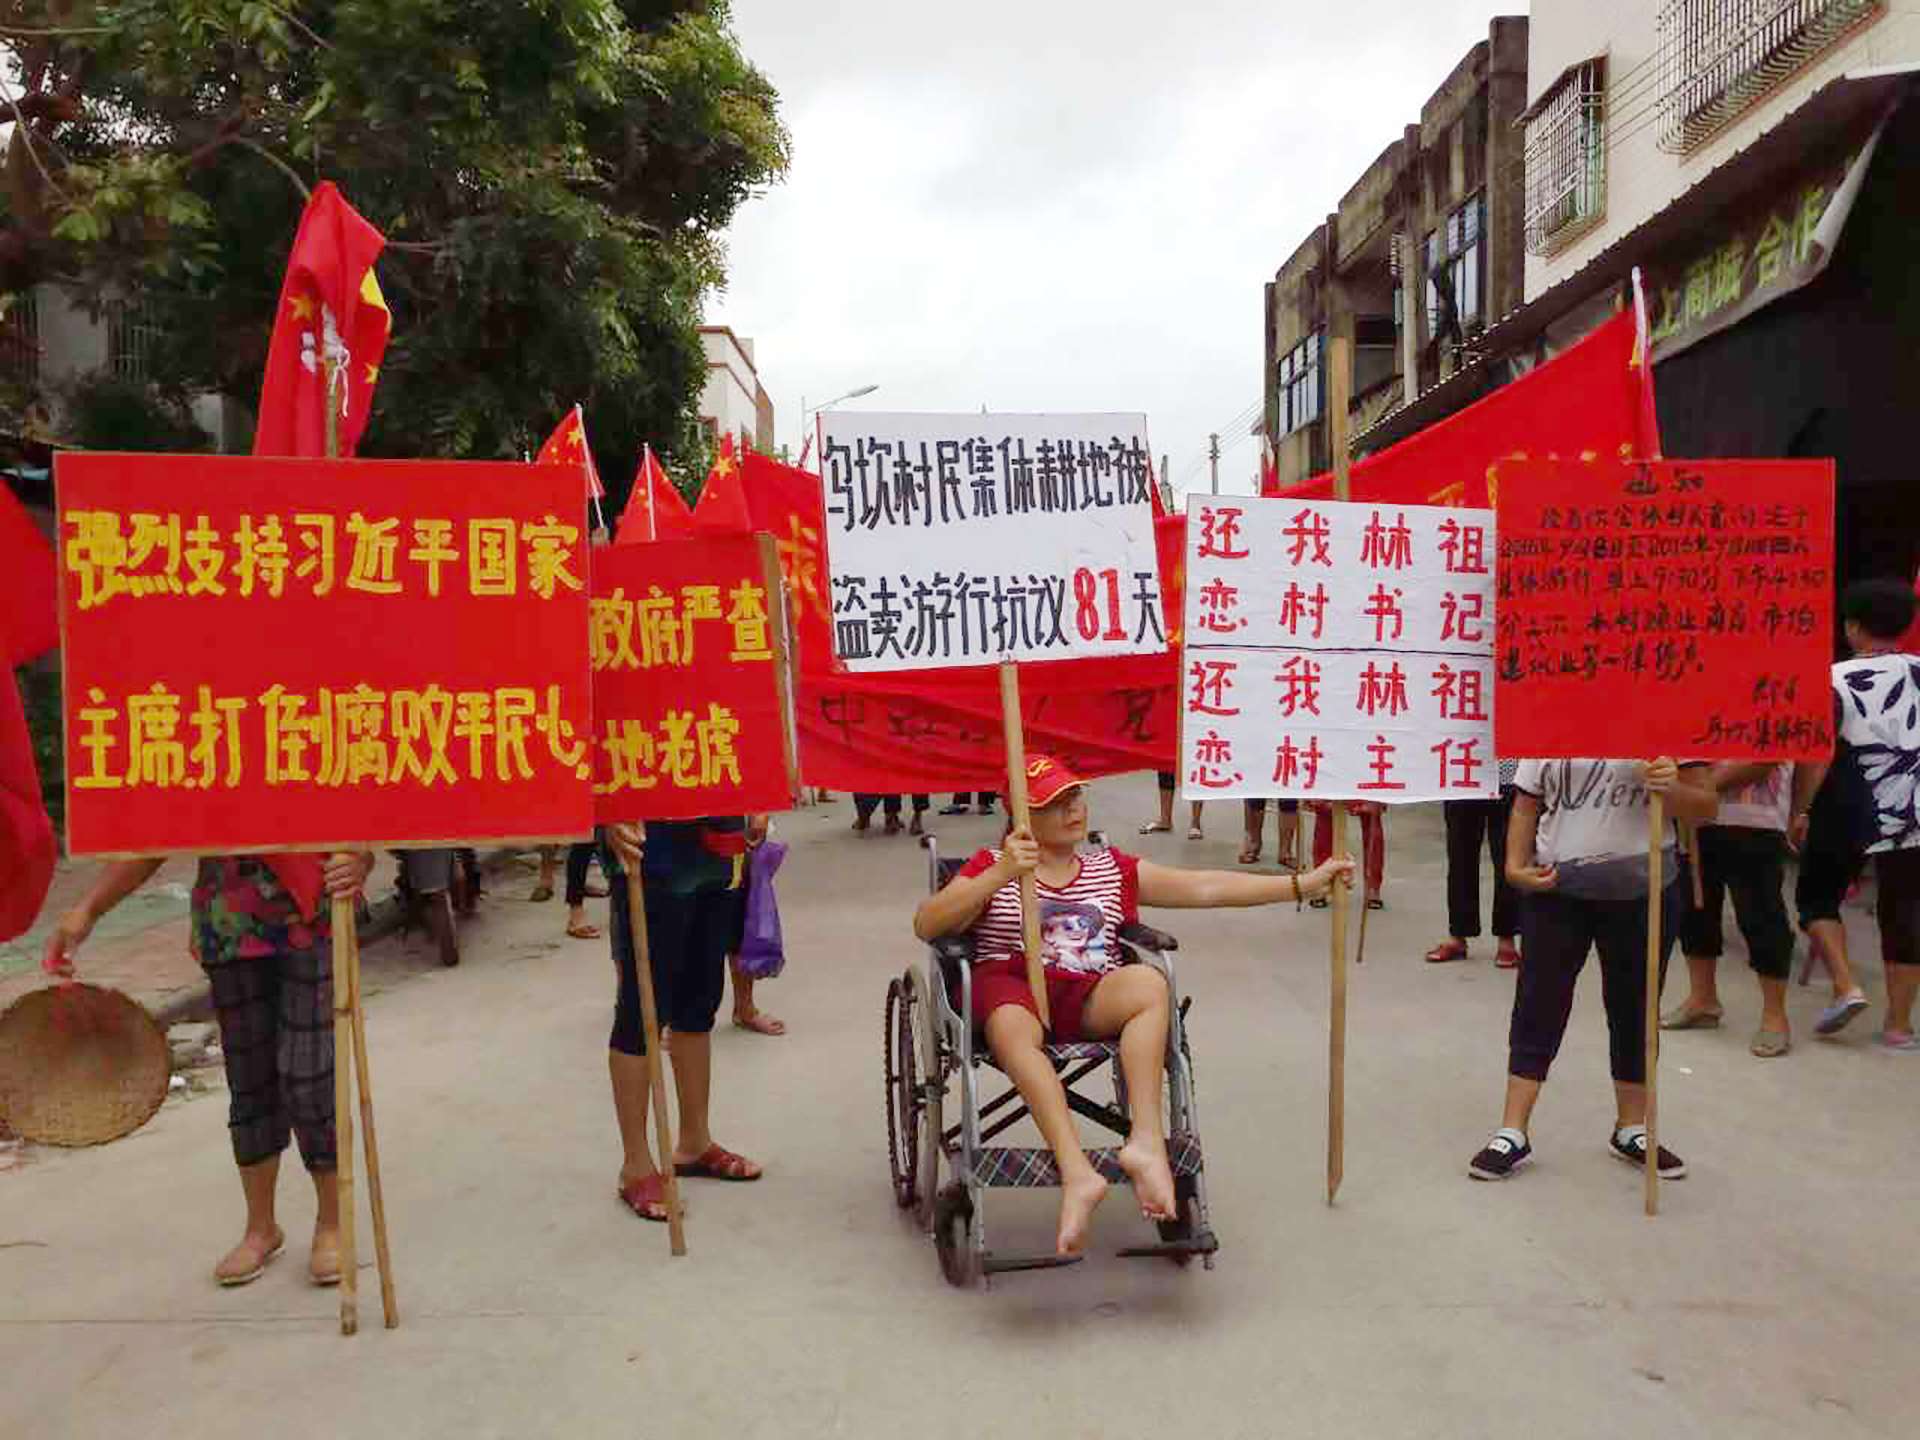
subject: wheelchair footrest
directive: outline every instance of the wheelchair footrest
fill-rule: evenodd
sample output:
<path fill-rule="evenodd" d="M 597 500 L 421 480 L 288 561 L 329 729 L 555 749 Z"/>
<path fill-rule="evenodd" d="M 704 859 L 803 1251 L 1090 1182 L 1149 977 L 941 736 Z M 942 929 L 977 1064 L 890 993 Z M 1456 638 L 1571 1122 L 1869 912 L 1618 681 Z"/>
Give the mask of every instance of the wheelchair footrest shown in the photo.
<path fill-rule="evenodd" d="M 1220 1248 L 1218 1239 L 1210 1230 L 1198 1236 L 1186 1239 L 1124 1248 L 1118 1251 L 1117 1255 L 1122 1258 L 1174 1258 L 1196 1256 L 1209 1256 L 1216 1253 Z"/>
<path fill-rule="evenodd" d="M 973 1175 L 977 1185 L 996 1188 L 1057 1188 L 1060 1183 L 1058 1165 L 1053 1153 L 1047 1148 L 995 1147 L 980 1150 Z M 1171 1168 L 1176 1176 L 1199 1174 L 1203 1163 L 1198 1135 L 1182 1133 L 1170 1136 L 1167 1143 Z M 1102 1176 L 1115 1183 L 1126 1184 L 1128 1179 L 1118 1163 L 1116 1146 L 1087 1150 L 1088 1159 Z"/>
<path fill-rule="evenodd" d="M 1055 1254 L 1024 1256 L 987 1254 L 981 1259 L 983 1273 L 993 1274 L 1035 1270 L 1063 1268 L 1078 1264 L 1084 1259 L 1083 1255 L 1062 1256 Z"/>

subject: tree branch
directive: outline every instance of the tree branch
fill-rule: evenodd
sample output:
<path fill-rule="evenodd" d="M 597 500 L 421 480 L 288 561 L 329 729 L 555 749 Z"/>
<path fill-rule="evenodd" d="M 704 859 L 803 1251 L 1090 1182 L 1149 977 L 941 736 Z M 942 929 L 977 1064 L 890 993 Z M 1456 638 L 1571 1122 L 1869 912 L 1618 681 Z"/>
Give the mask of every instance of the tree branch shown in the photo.
<path fill-rule="evenodd" d="M 13 94 L 10 86 L 0 83 L 0 95 L 14 116 L 15 132 L 27 154 L 49 190 L 63 201 L 68 199 L 66 192 L 53 179 L 33 143 L 34 132 L 31 124 L 22 112 L 20 104 Z"/>
<path fill-rule="evenodd" d="M 238 145 L 256 154 L 283 172 L 298 190 L 303 199 L 311 199 L 311 189 L 297 172 L 287 163 L 259 144 L 242 136 L 233 136 L 229 143 Z"/>

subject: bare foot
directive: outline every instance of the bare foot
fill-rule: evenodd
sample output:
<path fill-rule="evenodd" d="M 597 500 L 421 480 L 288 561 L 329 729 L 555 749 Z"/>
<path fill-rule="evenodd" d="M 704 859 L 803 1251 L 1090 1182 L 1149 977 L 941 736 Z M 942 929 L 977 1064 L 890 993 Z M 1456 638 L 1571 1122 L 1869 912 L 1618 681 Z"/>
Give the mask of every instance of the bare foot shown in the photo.
<path fill-rule="evenodd" d="M 1172 1174 L 1163 1143 L 1131 1139 L 1117 1153 L 1118 1163 L 1129 1177 L 1143 1215 L 1150 1220 L 1170 1220 L 1176 1218 L 1175 1191 Z"/>
<path fill-rule="evenodd" d="M 744 1013 L 736 1011 L 733 1018 L 733 1024 L 738 1028 L 766 1036 L 783 1036 L 786 1032 L 787 1028 L 784 1022 L 756 1008 L 749 1012 Z"/>
<path fill-rule="evenodd" d="M 309 1279 L 313 1285 L 324 1287 L 340 1284 L 341 1276 L 341 1259 L 338 1232 L 333 1229 L 316 1227 L 310 1254 Z"/>
<path fill-rule="evenodd" d="M 1095 1171 L 1088 1169 L 1082 1177 L 1063 1181 L 1056 1251 L 1062 1256 L 1079 1255 L 1084 1247 L 1092 1215 L 1107 1193 L 1109 1183 Z"/>
<path fill-rule="evenodd" d="M 247 1234 L 214 1268 L 214 1277 L 221 1286 L 231 1287 L 246 1285 L 258 1278 L 265 1268 L 284 1248 L 285 1232 L 276 1226 L 269 1234 Z"/>

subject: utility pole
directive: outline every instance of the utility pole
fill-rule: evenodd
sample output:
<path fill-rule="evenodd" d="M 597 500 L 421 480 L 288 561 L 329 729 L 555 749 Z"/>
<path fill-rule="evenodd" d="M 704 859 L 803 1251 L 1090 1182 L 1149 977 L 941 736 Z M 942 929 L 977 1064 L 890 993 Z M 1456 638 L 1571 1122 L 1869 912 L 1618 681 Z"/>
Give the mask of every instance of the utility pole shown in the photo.
<path fill-rule="evenodd" d="M 1215 433 L 1209 436 L 1209 458 L 1211 473 L 1211 492 L 1215 495 L 1219 495 L 1219 477 L 1220 437 Z"/>

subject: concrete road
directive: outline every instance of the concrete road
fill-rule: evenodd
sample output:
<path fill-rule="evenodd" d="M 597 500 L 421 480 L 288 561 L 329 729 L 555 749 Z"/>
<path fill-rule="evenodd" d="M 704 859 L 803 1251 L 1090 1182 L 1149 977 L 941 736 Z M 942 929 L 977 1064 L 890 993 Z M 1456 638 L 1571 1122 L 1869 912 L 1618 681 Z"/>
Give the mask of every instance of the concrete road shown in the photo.
<path fill-rule="evenodd" d="M 1914 1121 L 1920 1061 L 1869 1051 L 1866 1021 L 1841 1045 L 1810 1040 L 1818 991 L 1794 991 L 1797 1050 L 1769 1063 L 1745 1053 L 1758 1001 L 1730 956 L 1728 1029 L 1668 1039 L 1663 1133 L 1693 1166 L 1654 1221 L 1641 1215 L 1639 1174 L 1610 1157 L 1603 1015 L 1591 977 L 1535 1129 L 1536 1166 L 1505 1186 L 1469 1183 L 1463 1165 L 1497 1121 L 1510 981 L 1489 959 L 1436 969 L 1419 958 L 1443 923 L 1438 813 L 1395 816 L 1387 897 L 1352 992 L 1346 1185 L 1335 1209 L 1323 1202 L 1327 971 L 1324 917 L 1282 910 L 1162 917 L 1182 937 L 1217 1229 L 1225 1247 L 1212 1274 L 1110 1256 L 1144 1228 L 1118 1193 L 1099 1216 L 1094 1257 L 1075 1271 L 1004 1277 L 984 1294 L 946 1287 L 928 1242 L 891 1207 L 880 1094 L 880 1016 L 885 979 L 915 957 L 906 919 L 921 887 L 921 857 L 906 839 L 853 838 L 843 804 L 782 820 L 795 851 L 782 878 L 792 964 L 764 998 L 793 1028 L 782 1041 L 726 1030 L 717 1038 L 718 1134 L 770 1166 L 759 1186 L 690 1185 L 690 1257 L 669 1260 L 665 1232 L 621 1210 L 603 1058 L 613 979 L 604 947 L 557 940 L 561 911 L 493 898 L 459 971 L 374 961 L 376 975 L 408 975 L 371 999 L 369 1025 L 403 1326 L 382 1332 L 373 1271 L 362 1274 L 363 1332 L 339 1338 L 334 1297 L 302 1283 L 311 1191 L 285 1176 L 290 1252 L 253 1288 L 221 1293 L 204 1277 L 239 1227 L 221 1095 L 170 1106 L 138 1136 L 92 1153 L 39 1152 L 0 1180 L 0 1436 L 514 1436 L 1284 1436 L 1825 1437 L 1910 1434 L 1917 1290 Z M 1051 1196 L 992 1197 L 997 1242 L 1046 1244 Z M 1238 814 L 1214 806 L 1211 839 L 1140 841 L 1155 858 L 1231 864 Z M 1099 786 L 1095 820 L 1128 839 L 1152 798 L 1150 779 Z M 942 830 L 968 847 L 995 831 L 970 818 Z M 1855 915 L 1855 945 L 1871 950 L 1871 923 Z"/>

